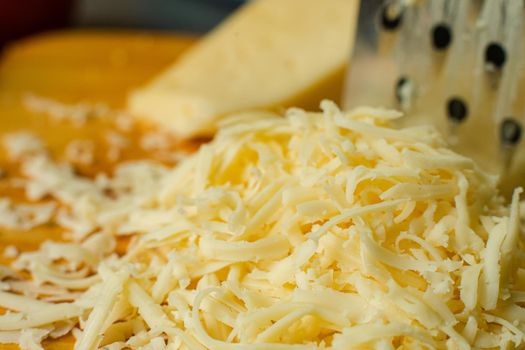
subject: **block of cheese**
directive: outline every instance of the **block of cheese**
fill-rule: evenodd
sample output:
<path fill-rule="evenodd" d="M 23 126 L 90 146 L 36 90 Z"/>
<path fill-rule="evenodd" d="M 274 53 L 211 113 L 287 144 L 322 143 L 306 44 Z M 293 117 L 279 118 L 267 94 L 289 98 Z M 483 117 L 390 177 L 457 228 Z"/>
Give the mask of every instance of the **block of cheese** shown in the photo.
<path fill-rule="evenodd" d="M 188 51 L 183 57 L 143 88 L 131 93 L 128 103 L 129 110 L 138 117 L 161 124 L 183 137 L 203 136 L 213 133 L 219 120 L 226 114 L 257 108 L 278 108 L 293 105 L 306 108 L 316 107 L 322 98 L 340 99 L 345 66 L 353 43 L 359 0 L 253 0 L 240 9 Z"/>

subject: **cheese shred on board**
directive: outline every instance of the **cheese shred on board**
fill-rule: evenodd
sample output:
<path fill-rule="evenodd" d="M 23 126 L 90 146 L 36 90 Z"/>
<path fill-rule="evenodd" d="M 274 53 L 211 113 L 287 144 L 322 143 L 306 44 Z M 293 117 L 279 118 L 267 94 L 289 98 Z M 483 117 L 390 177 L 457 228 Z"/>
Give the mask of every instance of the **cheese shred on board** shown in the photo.
<path fill-rule="evenodd" d="M 45 150 L 18 151 L 27 197 L 34 201 L 52 198 L 56 205 L 52 221 L 64 228 L 70 240 L 63 242 L 46 241 L 38 251 L 19 254 L 11 265 L 1 267 L 0 306 L 9 310 L 0 316 L 0 343 L 18 343 L 23 349 L 39 349 L 42 340 L 72 332 L 76 339 L 75 350 L 159 349 L 269 350 L 332 349 L 513 349 L 525 347 L 525 254 L 520 223 L 519 188 L 508 207 L 497 193 L 495 178 L 480 171 L 472 161 L 448 150 L 442 138 L 429 127 L 394 129 L 390 123 L 401 115 L 391 110 L 362 108 L 345 113 L 326 100 L 317 114 L 291 108 L 284 117 L 262 112 L 239 115 L 225 121 L 215 139 L 172 169 L 146 161 L 122 164 L 111 177 L 83 178 L 66 165 L 53 161 Z M 117 243 L 124 235 L 131 239 L 124 250 Z"/>

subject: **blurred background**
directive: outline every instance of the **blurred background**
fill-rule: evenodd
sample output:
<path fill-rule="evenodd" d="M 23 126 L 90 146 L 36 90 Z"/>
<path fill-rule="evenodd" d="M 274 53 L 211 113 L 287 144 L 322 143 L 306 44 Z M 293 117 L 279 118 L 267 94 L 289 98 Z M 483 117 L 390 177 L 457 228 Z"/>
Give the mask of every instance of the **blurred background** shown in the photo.
<path fill-rule="evenodd" d="M 231 12 L 241 5 L 245 0 L 0 0 L 0 49 L 11 41 L 38 32 L 63 28 L 132 28 L 137 29 L 202 33 L 208 31 L 216 25 Z"/>

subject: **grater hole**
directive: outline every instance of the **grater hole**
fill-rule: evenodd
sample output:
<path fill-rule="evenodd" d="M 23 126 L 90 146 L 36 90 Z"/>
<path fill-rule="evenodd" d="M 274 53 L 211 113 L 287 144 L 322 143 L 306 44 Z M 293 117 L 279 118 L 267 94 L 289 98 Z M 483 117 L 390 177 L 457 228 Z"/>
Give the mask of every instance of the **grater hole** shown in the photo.
<path fill-rule="evenodd" d="M 450 120 L 455 123 L 459 123 L 463 122 L 466 118 L 468 114 L 468 108 L 466 102 L 462 98 L 458 97 L 451 97 L 447 102 L 447 115 Z"/>
<path fill-rule="evenodd" d="M 405 76 L 401 76 L 397 81 L 395 88 L 395 95 L 398 102 L 401 103 L 404 98 L 403 90 L 407 85 L 409 82 L 408 78 Z"/>
<path fill-rule="evenodd" d="M 410 109 L 412 105 L 414 96 L 414 90 L 415 88 L 413 80 L 406 76 L 400 76 L 395 85 L 395 96 L 399 106 L 402 110 L 406 111 Z"/>
<path fill-rule="evenodd" d="M 485 54 L 485 62 L 492 65 L 497 68 L 501 68 L 505 64 L 506 60 L 506 52 L 502 45 L 496 42 L 492 42 L 486 47 Z"/>
<path fill-rule="evenodd" d="M 402 21 L 403 14 L 399 7 L 391 4 L 391 5 L 384 6 L 381 12 L 381 24 L 384 29 L 390 31 L 396 30 L 401 25 Z"/>
<path fill-rule="evenodd" d="M 447 24 L 443 23 L 439 23 L 433 27 L 431 35 L 432 37 L 432 44 L 436 50 L 443 50 L 448 48 L 452 40 L 452 32 L 450 28 Z"/>
<path fill-rule="evenodd" d="M 517 144 L 520 142 L 522 134 L 522 126 L 518 121 L 511 117 L 506 117 L 502 122 L 500 126 L 500 133 L 501 143 L 506 146 L 512 146 Z"/>

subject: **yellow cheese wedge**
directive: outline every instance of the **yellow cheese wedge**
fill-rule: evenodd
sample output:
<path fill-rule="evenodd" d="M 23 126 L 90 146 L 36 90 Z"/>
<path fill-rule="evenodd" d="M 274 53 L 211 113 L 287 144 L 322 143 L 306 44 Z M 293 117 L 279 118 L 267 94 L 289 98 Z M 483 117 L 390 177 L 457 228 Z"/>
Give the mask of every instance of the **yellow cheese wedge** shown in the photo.
<path fill-rule="evenodd" d="M 135 115 L 166 126 L 179 135 L 185 137 L 208 135 L 213 133 L 220 118 L 229 113 L 258 108 L 278 108 L 292 105 L 308 108 L 316 107 L 322 98 L 340 99 L 344 72 L 353 42 L 359 0 L 256 0 L 243 7 L 191 49 L 177 62 L 145 87 L 132 93 L 129 99 L 129 109 Z"/>

